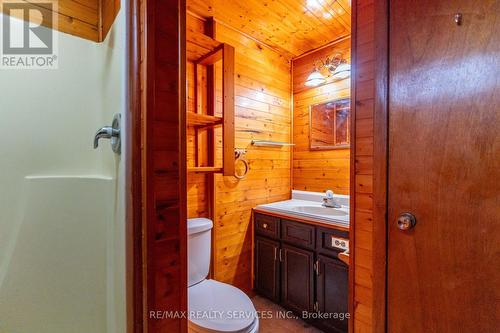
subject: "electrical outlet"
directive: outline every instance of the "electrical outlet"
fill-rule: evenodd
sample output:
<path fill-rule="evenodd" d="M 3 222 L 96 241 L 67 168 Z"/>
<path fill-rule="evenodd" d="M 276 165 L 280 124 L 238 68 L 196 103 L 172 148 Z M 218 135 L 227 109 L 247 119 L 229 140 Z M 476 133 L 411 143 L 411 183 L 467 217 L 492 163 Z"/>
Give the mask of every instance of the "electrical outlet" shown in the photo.
<path fill-rule="evenodd" d="M 349 241 L 348 239 L 332 237 L 331 244 L 332 247 L 344 250 L 348 250 L 349 248 Z"/>

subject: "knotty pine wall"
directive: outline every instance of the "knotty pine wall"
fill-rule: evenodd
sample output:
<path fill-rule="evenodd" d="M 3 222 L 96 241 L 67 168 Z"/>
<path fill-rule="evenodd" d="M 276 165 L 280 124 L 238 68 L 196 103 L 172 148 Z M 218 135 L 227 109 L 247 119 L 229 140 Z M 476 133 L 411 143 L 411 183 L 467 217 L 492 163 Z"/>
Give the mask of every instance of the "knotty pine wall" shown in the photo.
<path fill-rule="evenodd" d="M 143 286 L 146 312 L 153 311 L 187 311 L 187 232 L 186 221 L 187 217 L 185 197 L 186 187 L 186 146 L 184 141 L 185 129 L 179 125 L 185 122 L 179 117 L 185 108 L 186 92 L 183 73 L 185 61 L 179 57 L 185 47 L 183 23 L 185 10 L 185 2 L 176 0 L 147 0 L 140 3 L 141 37 L 141 73 L 145 81 L 141 82 L 144 122 L 142 132 L 144 136 L 141 143 L 143 148 L 142 155 L 143 176 L 146 180 L 143 184 L 143 220 L 146 224 L 143 228 L 146 260 L 143 264 L 145 271 Z M 160 320 L 147 316 L 144 330 L 151 333 L 166 332 L 187 332 L 187 318 L 167 318 Z"/>
<path fill-rule="evenodd" d="M 321 103 L 342 98 L 350 98 L 350 79 L 333 82 L 317 87 L 311 88 L 304 85 L 307 77 L 312 71 L 314 63 L 327 57 L 340 53 L 350 61 L 351 38 L 346 38 L 330 46 L 296 59 L 293 62 L 293 141 L 295 145 L 293 149 L 293 189 L 311 191 L 323 192 L 330 189 L 339 194 L 349 194 L 350 154 L 350 149 L 326 150 L 309 150 L 309 105 Z"/>
<path fill-rule="evenodd" d="M 250 143 L 254 139 L 291 142 L 291 65 L 289 60 L 266 46 L 221 23 L 217 23 L 215 40 L 235 46 L 235 147 L 247 149 L 246 157 L 251 169 L 244 180 L 217 175 L 215 180 L 216 204 L 214 238 L 214 252 L 213 277 L 217 280 L 232 284 L 246 292 L 250 292 L 252 275 L 251 263 L 252 253 L 251 209 L 260 204 L 289 199 L 291 187 L 291 151 L 289 147 L 279 148 L 254 147 Z M 188 217 L 208 216 L 206 175 L 188 174 Z M 188 64 L 188 110 L 194 110 L 194 86 L 192 86 L 193 68 L 192 64 Z M 187 29 L 195 29 L 202 33 L 204 24 L 201 18 L 187 15 Z M 194 131 L 188 131 L 188 165 L 194 165 Z M 220 145 L 220 134 L 216 137 Z"/>

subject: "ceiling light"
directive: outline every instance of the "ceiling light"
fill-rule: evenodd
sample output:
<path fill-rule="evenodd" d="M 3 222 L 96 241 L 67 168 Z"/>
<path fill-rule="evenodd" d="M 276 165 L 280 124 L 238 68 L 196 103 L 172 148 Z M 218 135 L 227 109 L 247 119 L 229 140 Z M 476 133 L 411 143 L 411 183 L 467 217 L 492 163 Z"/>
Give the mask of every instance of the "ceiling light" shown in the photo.
<path fill-rule="evenodd" d="M 309 10 L 313 10 L 321 8 L 321 4 L 319 0 L 307 0 L 307 7 Z"/>

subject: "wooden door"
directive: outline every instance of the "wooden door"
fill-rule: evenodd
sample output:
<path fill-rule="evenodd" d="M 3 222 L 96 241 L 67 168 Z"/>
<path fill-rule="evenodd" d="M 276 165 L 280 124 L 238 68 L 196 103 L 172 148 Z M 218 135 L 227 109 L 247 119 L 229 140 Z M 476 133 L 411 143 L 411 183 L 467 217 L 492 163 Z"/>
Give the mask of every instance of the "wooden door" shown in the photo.
<path fill-rule="evenodd" d="M 468 332 L 498 332 L 498 310 L 500 229 L 500 0 L 422 0 L 418 1 L 392 0 L 390 9 L 389 150 L 388 281 L 388 332 L 398 333 L 405 332 L 445 333 Z M 417 221 L 415 227 L 405 231 L 399 230 L 396 221 L 402 212 L 413 212 Z M 461 23 L 455 23 L 455 13 L 462 13 Z"/>
<path fill-rule="evenodd" d="M 345 315 L 348 311 L 348 267 L 339 260 L 330 258 L 322 255 L 318 255 L 318 261 L 319 267 L 316 287 L 316 291 L 318 306 L 318 310 L 322 313 Z M 338 318 L 332 318 L 323 320 L 321 324 L 331 329 L 336 332 L 347 332 L 348 328 L 348 319 L 343 316 Z"/>
<path fill-rule="evenodd" d="M 314 272 L 313 267 L 314 256 L 313 252 L 304 250 L 292 246 L 282 245 L 282 252 L 281 281 L 281 302 L 284 306 L 297 312 L 308 311 L 313 311 L 314 286 L 313 275 Z"/>
<path fill-rule="evenodd" d="M 260 237 L 255 237 L 255 276 L 254 287 L 256 292 L 276 302 L 279 302 L 279 260 L 278 256 L 279 252 L 279 242 L 270 240 Z"/>

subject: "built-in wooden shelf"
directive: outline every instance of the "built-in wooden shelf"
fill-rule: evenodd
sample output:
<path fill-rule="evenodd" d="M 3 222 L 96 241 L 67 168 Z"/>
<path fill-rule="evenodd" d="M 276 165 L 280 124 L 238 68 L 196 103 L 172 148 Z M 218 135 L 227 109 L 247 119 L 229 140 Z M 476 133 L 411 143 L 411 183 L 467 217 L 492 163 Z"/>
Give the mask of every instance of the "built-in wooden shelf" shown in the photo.
<path fill-rule="evenodd" d="M 235 48 L 225 43 L 221 43 L 208 36 L 190 31 L 191 42 L 188 48 L 188 58 L 198 56 L 193 62 L 194 66 L 194 103 L 197 112 L 187 112 L 187 126 L 195 129 L 195 167 L 188 168 L 189 172 L 221 173 L 225 176 L 235 176 L 235 151 L 234 147 L 235 139 L 235 126 L 234 122 L 235 106 L 234 90 L 235 62 Z M 217 159 L 216 155 L 218 142 L 214 127 L 220 125 L 222 129 L 222 167 L 218 168 L 214 166 Z M 216 107 L 218 103 L 216 92 L 217 83 L 216 76 L 216 63 L 220 63 L 221 93 L 222 111 L 220 115 L 216 115 Z M 203 155 L 198 152 L 206 152 L 208 156 L 204 162 Z M 206 75 L 198 75 L 204 71 Z"/>
<path fill-rule="evenodd" d="M 187 122 L 188 126 L 203 127 L 214 126 L 221 125 L 223 122 L 223 118 L 221 117 L 195 113 L 193 112 L 187 112 Z"/>
<path fill-rule="evenodd" d="M 263 140 L 253 140 L 252 139 L 251 144 L 257 146 L 276 147 L 290 146 L 294 146 L 296 144 L 291 143 L 275 141 Z"/>
<path fill-rule="evenodd" d="M 221 45 L 221 43 L 210 37 L 204 34 L 195 31 L 191 29 L 186 30 L 187 38 L 186 48 L 187 58 L 188 61 L 197 61 L 201 58 L 205 57 L 206 55 L 216 51 Z"/>
<path fill-rule="evenodd" d="M 223 168 L 219 167 L 188 167 L 187 170 L 188 172 L 201 173 L 221 173 L 223 172 Z"/>
<path fill-rule="evenodd" d="M 196 61 L 200 65 L 212 65 L 219 61 L 221 61 L 223 57 L 224 51 L 224 46 L 223 44 Z"/>

